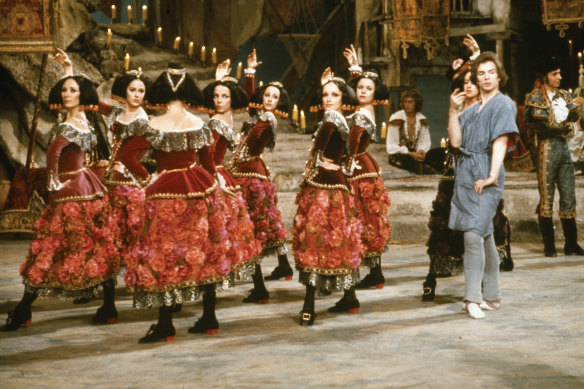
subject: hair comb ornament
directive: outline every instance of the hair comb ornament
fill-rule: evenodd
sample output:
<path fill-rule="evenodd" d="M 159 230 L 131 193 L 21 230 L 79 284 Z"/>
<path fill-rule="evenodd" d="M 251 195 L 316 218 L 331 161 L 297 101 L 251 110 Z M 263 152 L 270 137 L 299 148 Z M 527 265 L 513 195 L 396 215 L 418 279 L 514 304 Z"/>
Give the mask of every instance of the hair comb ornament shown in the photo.
<path fill-rule="evenodd" d="M 184 81 L 186 77 L 186 71 L 183 69 L 168 69 L 165 74 L 166 74 L 166 78 L 173 92 L 177 93 L 176 92 L 180 86 Z M 170 74 L 178 75 L 182 75 L 178 81 L 175 85 Z M 174 73 L 171 71 L 177 71 L 180 73 Z"/>

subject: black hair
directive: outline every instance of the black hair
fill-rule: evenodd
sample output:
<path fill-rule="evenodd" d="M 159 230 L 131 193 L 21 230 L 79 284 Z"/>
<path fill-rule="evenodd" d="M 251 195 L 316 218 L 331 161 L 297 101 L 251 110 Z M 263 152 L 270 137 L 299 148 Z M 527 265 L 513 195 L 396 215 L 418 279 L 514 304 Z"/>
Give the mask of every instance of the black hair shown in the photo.
<path fill-rule="evenodd" d="M 150 88 L 147 88 L 146 98 L 149 108 L 156 109 L 163 109 L 170 101 L 179 100 L 192 108 L 198 108 L 202 105 L 203 99 L 202 93 L 196 84 L 194 78 L 187 74 L 185 69 L 182 65 L 174 63 L 169 63 L 168 69 L 159 75 Z"/>
<path fill-rule="evenodd" d="M 354 110 L 358 105 L 358 101 L 355 93 L 352 87 L 348 85 L 345 81 L 339 78 L 335 77 L 330 80 L 320 87 L 317 92 L 316 96 L 317 104 L 314 104 L 310 109 L 311 112 L 315 112 L 322 109 L 322 95 L 324 87 L 329 83 L 334 83 L 338 87 L 342 94 L 342 110 Z"/>
<path fill-rule="evenodd" d="M 250 115 L 255 115 L 257 110 L 263 108 L 263 98 L 265 90 L 270 86 L 274 87 L 278 89 L 280 93 L 280 95 L 277 106 L 274 113 L 284 118 L 287 118 L 290 107 L 289 100 L 289 96 L 286 90 L 281 83 L 277 82 L 270 82 L 270 83 L 263 85 L 255 90 L 250 99 L 249 110 L 250 108 Z"/>
<path fill-rule="evenodd" d="M 349 84 L 356 92 L 357 86 L 360 80 L 365 79 L 369 79 L 373 81 L 375 86 L 374 97 L 374 105 L 388 105 L 389 93 L 389 89 L 384 85 L 379 76 L 376 72 L 372 71 L 366 71 L 359 76 L 351 80 Z"/>
<path fill-rule="evenodd" d="M 131 71 L 120 76 L 116 77 L 113 83 L 111 91 L 111 98 L 120 102 L 125 103 L 127 96 L 127 89 L 130 83 L 135 80 L 139 80 L 143 82 L 143 83 L 147 92 L 151 84 L 150 80 L 148 78 L 141 74 L 141 71 Z"/>
<path fill-rule="evenodd" d="M 80 93 L 79 106 L 81 110 L 96 111 L 99 109 L 99 99 L 95 83 L 86 76 L 81 74 L 64 77 L 58 81 L 56 85 L 51 90 L 49 93 L 49 105 L 50 109 L 63 109 L 62 90 L 64 84 L 67 80 L 72 79 L 78 84 Z"/>
<path fill-rule="evenodd" d="M 246 93 L 242 86 L 233 79 L 225 77 L 224 79 L 215 81 L 206 86 L 203 91 L 203 106 L 209 114 L 215 114 L 214 93 L 215 87 L 220 85 L 228 88 L 230 92 L 231 103 L 231 107 L 234 112 L 246 111 L 249 101 Z"/>

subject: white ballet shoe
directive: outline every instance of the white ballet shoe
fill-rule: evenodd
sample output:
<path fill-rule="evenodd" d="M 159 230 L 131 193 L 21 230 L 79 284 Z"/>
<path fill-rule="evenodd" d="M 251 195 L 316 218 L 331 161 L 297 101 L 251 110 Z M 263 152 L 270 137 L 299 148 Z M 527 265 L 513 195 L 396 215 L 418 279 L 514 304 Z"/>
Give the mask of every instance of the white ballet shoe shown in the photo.
<path fill-rule="evenodd" d="M 470 302 L 465 304 L 465 308 L 466 310 L 469 314 L 471 318 L 476 319 L 483 319 L 485 316 L 484 312 L 483 312 L 479 306 L 479 304 Z"/>
<path fill-rule="evenodd" d="M 496 302 L 488 301 L 483 300 L 479 306 L 481 309 L 486 310 L 492 311 L 493 310 L 498 310 L 501 308 L 501 304 L 500 302 Z"/>

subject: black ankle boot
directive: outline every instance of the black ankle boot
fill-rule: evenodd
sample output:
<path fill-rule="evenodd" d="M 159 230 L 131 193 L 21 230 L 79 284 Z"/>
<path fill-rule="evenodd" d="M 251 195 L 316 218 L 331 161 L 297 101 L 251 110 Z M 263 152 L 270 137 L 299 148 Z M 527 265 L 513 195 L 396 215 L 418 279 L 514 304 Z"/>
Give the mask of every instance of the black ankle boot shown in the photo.
<path fill-rule="evenodd" d="M 109 307 L 101 306 L 96 312 L 95 316 L 92 317 L 92 324 L 113 324 L 117 322 L 118 314 L 116 307 Z"/>
<path fill-rule="evenodd" d="M 555 245 L 554 231 L 553 222 L 551 217 L 539 217 L 539 226 L 543 241 L 544 245 L 544 255 L 547 257 L 557 257 L 557 253 Z"/>
<path fill-rule="evenodd" d="M 367 289 L 375 286 L 378 289 L 383 289 L 385 283 L 385 279 L 381 271 L 375 275 L 372 268 L 370 273 L 365 276 L 360 282 L 356 284 L 356 289 Z"/>
<path fill-rule="evenodd" d="M 436 280 L 435 274 L 429 273 L 426 278 L 426 279 L 423 284 L 423 290 L 422 301 L 433 301 L 435 296 Z"/>
<path fill-rule="evenodd" d="M 31 311 L 29 306 L 28 311 L 24 310 L 18 310 L 16 309 L 12 311 L 8 312 L 8 316 L 6 322 L 6 324 L 0 327 L 0 331 L 4 332 L 15 331 L 21 327 L 25 327 L 31 324 Z"/>
<path fill-rule="evenodd" d="M 268 304 L 269 300 L 269 293 L 268 291 L 264 289 L 264 291 L 259 291 L 255 288 L 254 288 L 252 289 L 251 289 L 247 297 L 243 299 L 244 304 L 245 303 L 253 303 Z"/>
<path fill-rule="evenodd" d="M 277 280 L 281 278 L 285 278 L 287 280 L 292 280 L 293 272 L 292 268 L 291 268 L 287 259 L 287 254 L 278 255 L 278 266 L 274 269 L 270 275 L 263 278 L 266 280 Z"/>
<path fill-rule="evenodd" d="M 578 245 L 577 240 L 578 236 L 577 231 L 577 226 L 575 218 L 560 218 L 564 233 L 565 238 L 564 253 L 566 255 L 576 255 L 580 256 L 584 255 L 584 250 Z"/>
<path fill-rule="evenodd" d="M 210 284 L 203 287 L 204 291 L 203 298 L 203 314 L 201 318 L 195 322 L 194 326 L 188 329 L 189 333 L 206 333 L 210 335 L 213 335 L 217 333 L 219 326 L 215 313 L 216 293 L 215 288 L 215 284 Z"/>
<path fill-rule="evenodd" d="M 306 292 L 303 307 L 301 313 L 299 325 L 304 326 L 312 326 L 314 322 L 316 317 L 315 310 L 315 306 L 314 302 L 315 298 L 316 286 L 306 285 Z"/>
<path fill-rule="evenodd" d="M 173 341 L 175 337 L 175 329 L 172 323 L 172 315 L 173 307 L 162 306 L 159 310 L 159 315 L 158 322 L 152 325 L 146 334 L 143 338 L 139 339 L 138 343 L 151 343 L 161 341 Z"/>
<path fill-rule="evenodd" d="M 31 316 L 32 318 L 31 310 L 31 306 L 37 297 L 37 293 L 25 292 L 21 300 L 14 310 L 9 312 L 6 322 L 4 326 L 0 327 L 0 331 L 4 332 L 15 331 L 22 326 L 27 326 L 31 324 Z"/>
<path fill-rule="evenodd" d="M 352 289 L 345 290 L 342 298 L 332 307 L 328 308 L 328 312 L 338 313 L 341 312 L 348 312 L 353 314 L 357 314 L 359 312 L 360 304 L 356 296 L 355 291 L 355 287 L 350 288 Z"/>
<path fill-rule="evenodd" d="M 194 326 L 188 329 L 188 332 L 193 334 L 198 333 L 206 333 L 209 335 L 213 335 L 217 333 L 219 326 L 218 322 L 216 317 L 207 317 L 203 316 L 197 320 L 194 324 Z"/>
<path fill-rule="evenodd" d="M 243 299 L 243 303 L 256 303 L 267 304 L 269 300 L 269 293 L 266 288 L 264 282 L 263 278 L 260 264 L 256 264 L 254 273 L 253 277 L 254 287 L 249 293 L 247 297 Z"/>
<path fill-rule="evenodd" d="M 173 341 L 175 337 L 175 329 L 173 325 L 163 327 L 158 324 L 152 324 L 150 328 L 147 332 L 145 336 L 138 340 L 139 343 L 151 343 L 161 341 Z"/>

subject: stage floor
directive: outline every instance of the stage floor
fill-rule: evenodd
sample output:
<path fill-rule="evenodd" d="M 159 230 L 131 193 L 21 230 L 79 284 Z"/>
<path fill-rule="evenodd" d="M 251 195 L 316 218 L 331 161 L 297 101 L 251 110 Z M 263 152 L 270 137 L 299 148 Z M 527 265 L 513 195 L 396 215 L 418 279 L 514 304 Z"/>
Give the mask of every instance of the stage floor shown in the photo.
<path fill-rule="evenodd" d="M 100 302 L 78 305 L 53 299 L 37 300 L 33 306 L 33 325 L 13 333 L 0 333 L 0 387 L 13 388 L 75 387 L 118 388 L 299 387 L 446 387 L 531 388 L 538 387 L 571 388 L 584 386 L 584 257 L 543 258 L 540 242 L 512 245 L 515 271 L 501 274 L 504 297 L 502 311 L 487 312 L 484 320 L 471 320 L 462 309 L 463 275 L 439 279 L 435 302 L 421 302 L 421 288 L 429 265 L 424 245 L 392 245 L 383 258 L 383 269 L 386 280 L 385 288 L 357 292 L 362 306 L 359 315 L 331 314 L 325 311 L 342 295 L 338 293 L 316 300 L 317 317 L 314 327 L 305 328 L 297 325 L 305 289 L 296 280 L 269 282 L 270 302 L 266 305 L 241 304 L 252 284 L 243 284 L 218 295 L 217 308 L 220 330 L 216 336 L 187 334 L 187 330 L 202 311 L 201 301 L 187 304 L 174 320 L 177 335 L 175 342 L 141 345 L 136 342 L 156 319 L 156 310 L 134 310 L 121 278 L 117 289 L 119 320 L 115 325 L 93 326 L 89 322 Z M 2 322 L 20 298 L 24 290 L 17 270 L 27 251 L 30 240 L 10 240 L 5 238 L 0 241 L 0 310 Z M 269 273 L 277 261 L 272 257 L 264 260 L 264 273 Z"/>

